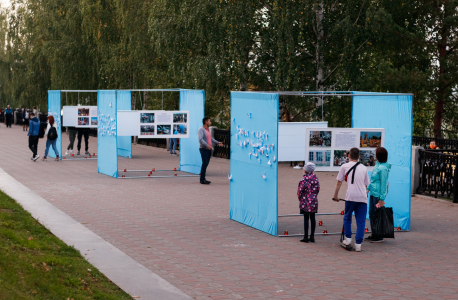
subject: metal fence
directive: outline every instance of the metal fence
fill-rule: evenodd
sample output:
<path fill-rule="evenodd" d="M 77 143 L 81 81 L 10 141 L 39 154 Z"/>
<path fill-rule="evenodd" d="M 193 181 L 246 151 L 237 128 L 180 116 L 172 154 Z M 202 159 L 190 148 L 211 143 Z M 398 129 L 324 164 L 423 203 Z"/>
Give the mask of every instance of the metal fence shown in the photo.
<path fill-rule="evenodd" d="M 437 146 L 441 149 L 458 149 L 458 140 L 446 139 L 437 139 L 429 137 L 427 137 L 413 136 L 412 143 L 413 145 L 417 146 L 421 146 L 425 148 L 429 145 L 431 141 L 435 141 Z"/>
<path fill-rule="evenodd" d="M 214 138 L 218 141 L 223 143 L 223 146 L 219 146 L 217 144 L 214 148 L 213 156 L 218 157 L 230 159 L 230 130 L 214 129 Z"/>
<path fill-rule="evenodd" d="M 425 193 L 434 195 L 437 199 L 438 196 L 446 198 L 452 199 L 454 203 L 458 203 L 458 174 L 457 170 L 458 160 L 458 150 L 427 150 L 429 151 L 421 150 L 419 151 L 420 173 L 420 184 L 416 192 L 420 194 Z"/>

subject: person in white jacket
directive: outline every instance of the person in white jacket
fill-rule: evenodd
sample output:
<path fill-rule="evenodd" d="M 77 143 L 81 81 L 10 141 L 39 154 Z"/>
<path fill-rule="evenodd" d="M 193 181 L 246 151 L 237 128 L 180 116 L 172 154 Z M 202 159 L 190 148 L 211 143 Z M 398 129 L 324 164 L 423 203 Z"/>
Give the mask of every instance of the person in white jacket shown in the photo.
<path fill-rule="evenodd" d="M 48 121 L 47 128 L 46 128 L 44 136 L 46 136 L 47 137 L 45 153 L 43 158 L 42 159 L 43 161 L 47 161 L 47 158 L 50 146 L 52 146 L 53 149 L 56 155 L 55 161 L 59 161 L 59 153 L 57 149 L 56 143 L 58 135 L 57 132 L 57 126 L 56 124 L 53 116 L 48 116 Z"/>

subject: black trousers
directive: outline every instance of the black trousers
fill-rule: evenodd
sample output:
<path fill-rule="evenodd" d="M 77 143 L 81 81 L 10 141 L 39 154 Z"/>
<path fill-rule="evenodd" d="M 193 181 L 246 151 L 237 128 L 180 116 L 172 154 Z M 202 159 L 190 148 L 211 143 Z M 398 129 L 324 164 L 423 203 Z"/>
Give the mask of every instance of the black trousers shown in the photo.
<path fill-rule="evenodd" d="M 208 149 L 204 148 L 200 148 L 200 151 L 202 159 L 202 165 L 201 170 L 200 181 L 202 182 L 206 180 L 206 170 L 209 164 L 211 156 L 212 151 Z"/>
<path fill-rule="evenodd" d="M 305 238 L 308 234 L 308 231 L 309 217 L 310 219 L 311 228 L 310 233 L 310 237 L 314 237 L 314 236 L 316 225 L 315 213 L 310 213 L 304 212 L 304 234 Z"/>
<path fill-rule="evenodd" d="M 89 134 L 89 130 L 87 129 L 78 129 L 78 139 L 77 150 L 80 151 L 81 147 L 82 136 L 84 135 L 85 145 L 85 151 L 88 151 L 88 146 Z"/>
<path fill-rule="evenodd" d="M 12 114 L 5 114 L 6 120 L 6 126 L 11 128 L 12 116 Z"/>
<path fill-rule="evenodd" d="M 34 158 L 37 154 L 37 149 L 39 138 L 38 136 L 29 136 L 29 147 L 33 154 L 33 156 Z"/>

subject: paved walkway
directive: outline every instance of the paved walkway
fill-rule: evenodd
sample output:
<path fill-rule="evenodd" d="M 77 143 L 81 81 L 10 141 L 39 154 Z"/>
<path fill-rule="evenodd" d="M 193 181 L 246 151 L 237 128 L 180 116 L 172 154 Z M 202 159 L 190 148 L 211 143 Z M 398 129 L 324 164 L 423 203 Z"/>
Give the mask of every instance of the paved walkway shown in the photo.
<path fill-rule="evenodd" d="M 197 178 L 142 179 L 132 180 L 114 179 L 97 173 L 97 160 L 30 162 L 31 153 L 27 147 L 27 136 L 18 125 L 9 130 L 0 124 L 0 167 L 20 182 L 146 267 L 195 299 L 329 299 L 352 298 L 397 299 L 401 298 L 424 299 L 456 299 L 458 292 L 458 240 L 456 236 L 458 225 L 458 206 L 447 202 L 416 198 L 412 199 L 412 233 L 396 233 L 396 239 L 380 244 L 363 243 L 363 253 L 347 252 L 338 245 L 339 236 L 317 236 L 315 244 L 302 244 L 299 237 L 276 238 L 228 219 L 229 203 L 229 160 L 212 158 L 207 178 L 213 182 L 210 186 L 199 185 Z M 171 157 L 164 149 L 135 145 L 133 151 L 134 159 L 119 159 L 119 169 L 167 169 L 178 167 L 178 157 Z M 296 187 L 302 171 L 293 170 L 287 164 L 279 167 L 279 214 L 297 213 Z M 319 212 L 339 212 L 343 207 L 342 203 L 336 204 L 330 200 L 335 183 L 335 173 L 322 172 L 317 174 L 323 187 L 319 197 Z M 287 230 L 291 233 L 302 232 L 301 218 L 281 219 L 279 232 Z M 322 217 L 324 225 L 316 230 L 340 231 L 341 216 Z M 96 152 L 96 138 L 90 137 L 90 152 Z M 44 143 L 40 140 L 39 153 L 43 155 Z"/>

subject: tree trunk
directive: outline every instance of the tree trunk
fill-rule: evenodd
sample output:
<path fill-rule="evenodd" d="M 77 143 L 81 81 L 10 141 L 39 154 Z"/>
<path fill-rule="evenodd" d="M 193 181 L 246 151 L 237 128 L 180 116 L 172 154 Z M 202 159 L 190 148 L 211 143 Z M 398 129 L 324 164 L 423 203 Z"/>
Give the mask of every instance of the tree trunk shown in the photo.
<path fill-rule="evenodd" d="M 323 78 L 323 53 L 322 44 L 324 36 L 323 22 L 324 14 L 323 3 L 317 4 L 316 17 L 317 42 L 316 45 L 316 61 L 317 65 L 316 82 L 316 87 L 318 91 L 324 91 Z M 323 102 L 321 98 L 317 98 L 317 106 L 323 105 Z"/>

